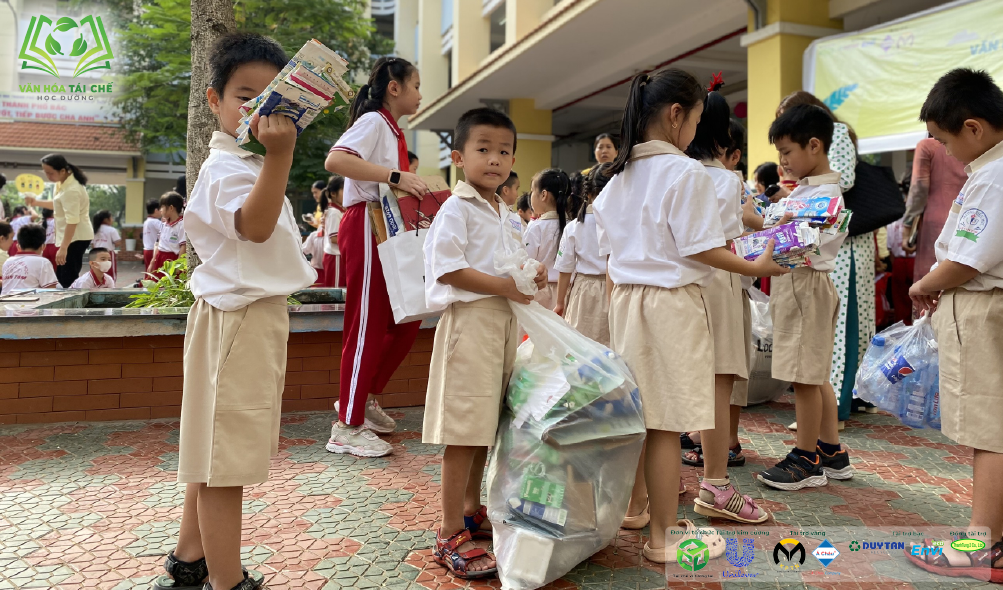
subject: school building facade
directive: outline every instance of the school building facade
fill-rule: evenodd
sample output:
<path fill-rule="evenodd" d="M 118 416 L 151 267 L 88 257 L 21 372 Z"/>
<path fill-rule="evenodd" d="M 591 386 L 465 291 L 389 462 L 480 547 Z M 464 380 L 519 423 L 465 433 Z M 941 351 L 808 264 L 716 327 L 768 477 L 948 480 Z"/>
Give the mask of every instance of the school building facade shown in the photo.
<path fill-rule="evenodd" d="M 508 111 L 520 133 L 515 168 L 521 179 L 551 165 L 574 171 L 593 164 L 592 139 L 600 132 L 617 133 L 631 78 L 638 73 L 672 66 L 686 69 L 708 84 L 719 71 L 726 83 L 721 91 L 749 130 L 748 165 L 776 159 L 776 151 L 767 143 L 767 132 L 781 98 L 813 81 L 812 44 L 864 29 L 876 40 L 855 41 L 854 48 L 878 46 L 877 60 L 898 50 L 914 50 L 910 19 L 930 10 L 939 14 L 980 4 L 980 0 L 708 0 L 697 2 L 655 0 L 385 0 L 380 7 L 384 13 L 393 12 L 393 33 L 398 54 L 414 62 L 421 71 L 422 109 L 408 121 L 409 144 L 420 158 L 420 174 L 441 173 L 452 179 L 449 156 L 452 129 L 461 112 L 484 105 Z M 907 166 L 907 152 L 918 142 L 915 115 L 901 123 L 913 136 L 892 141 L 862 142 L 861 153 L 886 152 L 886 163 L 901 173 Z M 854 125 L 865 140 L 865 125 L 851 99 L 837 115 Z M 907 86 L 893 71 L 875 73 L 874 85 Z M 998 12 L 1003 5 L 982 0 L 983 11 Z M 979 36 L 953 20 L 961 37 Z M 876 109 L 897 108 L 872 95 Z M 849 50 L 843 61 L 862 61 Z"/>

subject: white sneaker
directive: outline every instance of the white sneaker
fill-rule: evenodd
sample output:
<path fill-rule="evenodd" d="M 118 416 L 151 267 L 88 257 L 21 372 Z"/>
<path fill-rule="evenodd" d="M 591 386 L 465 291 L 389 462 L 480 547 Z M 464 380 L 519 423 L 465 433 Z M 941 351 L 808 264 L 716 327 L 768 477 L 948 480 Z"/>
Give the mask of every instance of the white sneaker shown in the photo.
<path fill-rule="evenodd" d="M 385 413 L 376 401 L 375 396 L 371 396 L 366 404 L 364 425 L 376 434 L 390 434 L 394 432 L 396 428 L 396 423 L 390 416 Z M 334 403 L 334 411 L 339 413 L 339 400 Z"/>
<path fill-rule="evenodd" d="M 332 425 L 331 436 L 325 448 L 331 453 L 348 454 L 361 457 L 381 457 L 392 453 L 392 445 L 381 439 L 364 425 L 358 426 L 341 426 L 335 421 Z"/>

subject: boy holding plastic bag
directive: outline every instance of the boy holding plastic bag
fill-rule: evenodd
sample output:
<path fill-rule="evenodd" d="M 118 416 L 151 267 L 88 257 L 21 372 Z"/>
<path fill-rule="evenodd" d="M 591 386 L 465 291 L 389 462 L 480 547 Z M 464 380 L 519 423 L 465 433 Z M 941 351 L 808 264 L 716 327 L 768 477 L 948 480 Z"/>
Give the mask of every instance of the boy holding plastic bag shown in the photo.
<path fill-rule="evenodd" d="M 907 547 L 907 557 L 921 568 L 942 575 L 971 577 L 1003 584 L 1003 394 L 1003 203 L 1003 92 L 986 72 L 957 68 L 941 78 L 931 90 L 919 114 L 933 137 L 947 146 L 948 153 L 965 164 L 969 178 L 954 203 L 935 247 L 937 263 L 932 271 L 910 289 L 910 296 L 921 310 L 937 309 L 932 319 L 939 347 L 941 432 L 957 442 L 974 448 L 971 527 L 988 527 L 990 536 L 981 550 L 960 553 L 946 542 L 941 555 L 915 557 Z M 924 545 L 932 545 L 935 540 L 924 540 Z"/>
<path fill-rule="evenodd" d="M 495 193 L 510 175 L 516 146 L 516 129 L 510 118 L 498 111 L 481 107 L 463 114 L 456 125 L 453 163 L 464 170 L 466 181 L 459 181 L 436 216 L 424 243 L 426 296 L 430 305 L 448 306 L 437 327 L 432 356 L 423 429 L 423 443 L 447 445 L 442 459 L 441 518 L 433 558 L 463 580 L 496 574 L 495 556 L 471 543 L 475 535 L 486 528 L 486 508 L 480 504 L 480 488 L 488 447 L 494 444 L 501 404 L 511 373 L 518 344 L 518 325 L 507 300 L 529 305 L 533 297 L 520 292 L 514 279 L 495 271 L 495 252 L 510 252 L 521 248 L 521 222 Z M 535 278 L 538 288 L 547 285 L 546 268 L 541 264 Z"/>

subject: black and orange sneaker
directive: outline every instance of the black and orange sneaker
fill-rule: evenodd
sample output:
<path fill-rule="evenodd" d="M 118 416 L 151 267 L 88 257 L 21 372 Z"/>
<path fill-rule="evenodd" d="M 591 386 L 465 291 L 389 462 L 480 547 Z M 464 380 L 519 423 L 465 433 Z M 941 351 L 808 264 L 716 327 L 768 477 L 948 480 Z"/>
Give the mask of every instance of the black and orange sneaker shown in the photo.
<path fill-rule="evenodd" d="M 817 446 L 816 451 L 820 460 L 824 474 L 828 479 L 843 480 L 848 480 L 852 478 L 854 474 L 854 470 L 850 463 L 850 460 L 845 447 L 831 456 L 826 454 Z"/>
<path fill-rule="evenodd" d="M 778 489 L 788 491 L 794 491 L 809 487 L 819 487 L 827 485 L 827 479 L 822 467 L 821 460 L 817 457 L 814 463 L 802 456 L 790 452 L 785 458 L 773 467 L 757 474 L 757 478 L 766 485 Z"/>

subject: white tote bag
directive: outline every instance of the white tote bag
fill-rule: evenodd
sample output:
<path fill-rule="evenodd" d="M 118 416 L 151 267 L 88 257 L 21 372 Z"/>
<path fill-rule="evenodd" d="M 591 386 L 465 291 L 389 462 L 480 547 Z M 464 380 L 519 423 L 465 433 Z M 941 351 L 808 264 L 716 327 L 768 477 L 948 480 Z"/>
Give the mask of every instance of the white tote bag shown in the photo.
<path fill-rule="evenodd" d="M 377 246 L 395 322 L 398 324 L 420 320 L 438 315 L 444 311 L 444 307 L 431 307 L 426 303 L 423 246 L 428 229 L 423 229 L 401 233 L 388 239 Z"/>

